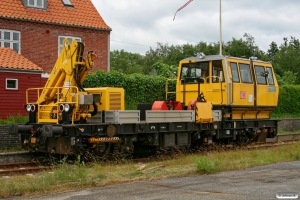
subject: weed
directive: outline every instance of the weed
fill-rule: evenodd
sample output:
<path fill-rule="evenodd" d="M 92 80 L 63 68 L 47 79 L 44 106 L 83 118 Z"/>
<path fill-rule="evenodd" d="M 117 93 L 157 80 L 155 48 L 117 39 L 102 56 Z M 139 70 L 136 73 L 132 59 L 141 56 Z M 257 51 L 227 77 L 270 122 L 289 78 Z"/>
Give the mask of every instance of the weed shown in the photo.
<path fill-rule="evenodd" d="M 299 118 L 300 116 L 300 115 L 298 112 L 297 114 L 293 113 L 294 114 L 286 113 L 273 113 L 275 112 L 271 113 L 270 117 L 273 119 L 277 119 L 278 117 L 278 119 L 289 118 Z"/>
<path fill-rule="evenodd" d="M 76 160 L 74 165 L 68 165 L 65 158 L 62 159 L 59 169 L 54 172 L 54 176 L 57 181 L 57 182 L 62 183 L 79 181 L 80 182 L 85 182 L 87 175 L 87 168 L 84 163 L 83 164 L 80 160 L 80 156 L 79 155 L 77 160 Z"/>
<path fill-rule="evenodd" d="M 22 146 L 20 145 L 12 147 L 9 148 L 1 149 L 0 152 L 12 152 L 23 151 L 24 150 Z"/>
<path fill-rule="evenodd" d="M 79 155 L 78 154 L 77 159 L 74 164 L 78 166 L 79 167 L 85 166 L 85 162 L 81 160 L 81 156 Z"/>
<path fill-rule="evenodd" d="M 257 151 L 253 151 L 252 153 L 251 151 L 251 155 L 253 158 L 257 158 L 259 155 Z"/>
<path fill-rule="evenodd" d="M 13 124 L 24 123 L 28 122 L 28 116 L 22 116 L 19 112 L 19 114 L 15 116 L 16 115 L 9 115 L 5 118 L 7 119 L 0 119 L 0 124 Z"/>
<path fill-rule="evenodd" d="M 281 135 L 286 134 L 299 133 L 300 131 L 299 129 L 295 129 L 297 130 L 284 131 L 286 130 L 278 130 L 278 134 Z"/>
<path fill-rule="evenodd" d="M 199 172 L 210 173 L 215 172 L 220 170 L 220 161 L 216 160 L 217 161 L 211 160 L 206 156 L 195 157 L 195 162 L 197 166 L 197 171 Z"/>

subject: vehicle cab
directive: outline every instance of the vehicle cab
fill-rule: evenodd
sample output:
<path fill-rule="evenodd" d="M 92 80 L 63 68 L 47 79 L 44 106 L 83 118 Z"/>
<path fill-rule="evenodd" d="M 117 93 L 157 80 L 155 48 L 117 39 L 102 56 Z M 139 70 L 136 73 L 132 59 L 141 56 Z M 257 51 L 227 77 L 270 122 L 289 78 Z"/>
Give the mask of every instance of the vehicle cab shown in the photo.
<path fill-rule="evenodd" d="M 186 106 L 188 106 L 189 102 L 196 99 L 199 94 L 203 94 L 206 101 L 211 102 L 214 108 L 215 109 L 226 108 L 230 108 L 231 117 L 239 119 L 254 118 L 269 118 L 269 114 L 277 107 L 278 101 L 279 88 L 277 82 L 272 65 L 271 63 L 258 60 L 254 58 L 247 59 L 220 55 L 212 55 L 206 56 L 201 53 L 197 56 L 187 58 L 180 61 L 178 69 L 178 73 L 176 89 L 176 101 L 182 102 Z"/>

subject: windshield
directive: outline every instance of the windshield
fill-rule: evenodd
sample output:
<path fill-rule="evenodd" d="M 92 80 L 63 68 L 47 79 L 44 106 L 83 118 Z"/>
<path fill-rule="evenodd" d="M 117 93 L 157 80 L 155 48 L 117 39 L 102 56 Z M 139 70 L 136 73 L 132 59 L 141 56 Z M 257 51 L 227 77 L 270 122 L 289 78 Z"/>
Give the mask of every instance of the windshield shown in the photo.
<path fill-rule="evenodd" d="M 184 64 L 182 65 L 181 74 L 180 78 L 182 79 L 187 78 L 197 78 L 201 77 L 204 78 L 208 76 L 209 68 L 209 63 L 207 62 L 199 62 L 197 63 L 190 63 Z"/>

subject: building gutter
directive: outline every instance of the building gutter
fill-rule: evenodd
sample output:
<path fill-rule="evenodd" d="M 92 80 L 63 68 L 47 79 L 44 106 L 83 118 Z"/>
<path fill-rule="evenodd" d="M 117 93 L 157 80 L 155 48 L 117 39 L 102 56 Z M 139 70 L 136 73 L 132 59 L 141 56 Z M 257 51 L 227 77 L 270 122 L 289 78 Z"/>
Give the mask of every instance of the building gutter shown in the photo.
<path fill-rule="evenodd" d="M 85 26 L 81 26 L 66 24 L 54 23 L 41 21 L 33 20 L 29 20 L 17 18 L 13 18 L 0 16 L 0 19 L 5 19 L 17 21 L 30 22 L 32 23 L 33 22 L 42 24 L 55 25 L 67 27 L 79 28 L 83 29 L 87 29 L 101 31 L 109 31 L 109 32 L 113 30 L 111 28 L 107 29 L 101 28 L 97 28 Z"/>
<path fill-rule="evenodd" d="M 43 72 L 43 70 L 34 70 L 24 69 L 26 70 L 22 69 L 6 68 L 0 67 L 0 72 L 6 72 L 21 73 L 25 73 L 38 74 L 42 74 Z"/>

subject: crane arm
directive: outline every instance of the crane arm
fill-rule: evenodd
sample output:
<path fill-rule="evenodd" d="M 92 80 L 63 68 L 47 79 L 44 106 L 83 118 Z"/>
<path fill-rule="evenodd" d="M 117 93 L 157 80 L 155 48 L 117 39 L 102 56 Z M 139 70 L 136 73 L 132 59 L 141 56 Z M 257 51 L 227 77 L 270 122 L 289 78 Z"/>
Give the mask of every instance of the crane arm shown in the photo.
<path fill-rule="evenodd" d="M 78 87 L 78 91 L 85 91 L 81 84 L 84 80 L 88 74 L 88 71 L 92 69 L 94 65 L 94 60 L 98 57 L 92 52 L 88 52 L 87 56 L 85 60 L 83 58 L 84 44 L 75 40 L 71 43 L 65 38 L 63 42 L 63 47 L 59 56 L 46 83 L 44 88 L 39 97 L 37 103 L 42 104 L 48 104 L 54 101 L 57 96 L 58 90 L 53 88 L 63 88 L 59 92 L 61 96 L 66 97 L 68 92 L 70 92 L 70 87 Z"/>

